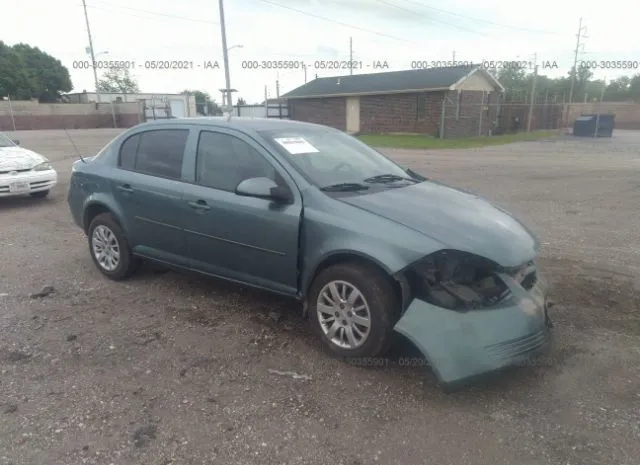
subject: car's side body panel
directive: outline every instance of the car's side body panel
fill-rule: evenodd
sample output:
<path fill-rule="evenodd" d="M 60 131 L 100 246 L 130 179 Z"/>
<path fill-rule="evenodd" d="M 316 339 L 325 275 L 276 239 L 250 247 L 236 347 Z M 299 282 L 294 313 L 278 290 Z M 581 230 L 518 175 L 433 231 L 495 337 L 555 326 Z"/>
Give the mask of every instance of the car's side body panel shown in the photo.
<path fill-rule="evenodd" d="M 193 206 L 184 218 L 184 235 L 187 246 L 186 253 L 190 268 L 205 273 L 223 277 L 289 295 L 297 295 L 299 239 L 300 218 L 303 206 L 302 197 L 294 181 L 285 169 L 273 159 L 271 154 L 252 138 L 243 133 L 222 128 L 201 128 L 193 132 L 212 133 L 232 136 L 248 145 L 280 175 L 292 195 L 292 202 L 285 204 L 266 199 L 241 196 L 231 192 L 196 184 L 196 162 L 197 138 L 187 151 L 184 170 L 184 203 Z"/>
<path fill-rule="evenodd" d="M 303 241 L 300 292 L 305 294 L 319 266 L 333 255 L 351 255 L 369 260 L 391 275 L 399 271 L 428 254 L 440 250 L 443 246 L 437 242 L 404 226 L 390 221 L 386 219 L 352 207 L 336 199 L 329 199 L 324 193 L 312 188 L 304 192 L 305 206 L 302 235 Z M 388 241 L 391 236 L 394 240 Z"/>

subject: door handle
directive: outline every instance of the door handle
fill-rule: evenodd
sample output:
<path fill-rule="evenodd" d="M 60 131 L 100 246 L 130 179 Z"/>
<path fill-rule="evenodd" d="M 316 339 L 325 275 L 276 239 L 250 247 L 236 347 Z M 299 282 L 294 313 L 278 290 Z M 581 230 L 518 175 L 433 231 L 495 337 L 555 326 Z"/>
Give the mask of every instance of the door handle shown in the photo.
<path fill-rule="evenodd" d="M 117 189 L 125 193 L 132 194 L 134 190 L 133 190 L 129 184 L 125 184 L 123 185 L 117 186 Z"/>
<path fill-rule="evenodd" d="M 189 206 L 190 206 L 195 209 L 202 210 L 209 210 L 212 208 L 203 200 L 200 200 L 196 201 L 192 201 L 188 202 Z"/>

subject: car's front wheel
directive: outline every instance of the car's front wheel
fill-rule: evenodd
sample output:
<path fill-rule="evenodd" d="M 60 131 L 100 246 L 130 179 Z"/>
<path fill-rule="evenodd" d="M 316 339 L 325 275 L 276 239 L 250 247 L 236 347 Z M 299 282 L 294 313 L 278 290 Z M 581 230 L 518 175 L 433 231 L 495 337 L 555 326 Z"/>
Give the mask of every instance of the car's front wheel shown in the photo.
<path fill-rule="evenodd" d="M 116 281 L 125 279 L 132 275 L 139 265 L 139 261 L 132 253 L 123 231 L 110 213 L 103 213 L 95 217 L 91 222 L 89 227 L 88 236 L 90 253 L 93 260 L 100 272 L 109 278 Z"/>
<path fill-rule="evenodd" d="M 313 330 L 320 338 L 326 347 L 335 355 L 342 358 L 357 357 L 374 357 L 384 355 L 390 347 L 393 333 L 393 328 L 400 311 L 399 299 L 389 281 L 383 274 L 372 267 L 353 263 L 334 265 L 322 271 L 316 278 L 311 287 L 308 298 L 309 319 Z"/>

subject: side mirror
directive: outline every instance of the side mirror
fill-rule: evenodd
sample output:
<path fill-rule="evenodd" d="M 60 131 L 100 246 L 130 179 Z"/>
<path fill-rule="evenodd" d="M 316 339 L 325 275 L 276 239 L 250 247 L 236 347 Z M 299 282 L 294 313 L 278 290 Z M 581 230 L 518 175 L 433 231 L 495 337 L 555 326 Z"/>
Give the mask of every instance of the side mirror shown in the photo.
<path fill-rule="evenodd" d="M 256 178 L 250 178 L 243 181 L 237 186 L 235 192 L 237 195 L 261 198 L 282 202 L 289 202 L 293 200 L 291 194 L 287 189 L 277 185 L 273 180 L 263 177 L 258 177 Z"/>
<path fill-rule="evenodd" d="M 18 140 L 12 140 L 13 143 L 19 146 L 20 145 L 20 141 Z"/>

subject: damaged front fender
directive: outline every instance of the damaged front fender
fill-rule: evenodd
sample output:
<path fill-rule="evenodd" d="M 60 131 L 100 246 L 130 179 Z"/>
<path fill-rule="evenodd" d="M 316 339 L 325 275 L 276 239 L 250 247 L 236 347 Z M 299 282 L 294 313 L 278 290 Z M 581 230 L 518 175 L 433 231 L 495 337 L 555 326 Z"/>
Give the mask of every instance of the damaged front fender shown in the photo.
<path fill-rule="evenodd" d="M 394 329 L 406 337 L 422 352 L 440 382 L 445 385 L 455 385 L 475 377 L 509 366 L 519 364 L 546 348 L 549 338 L 546 293 L 546 283 L 541 275 L 536 284 L 529 292 L 522 287 L 507 274 L 497 273 L 511 292 L 511 297 L 501 304 L 490 308 L 476 309 L 463 312 L 442 308 L 417 298 L 413 299 Z"/>

